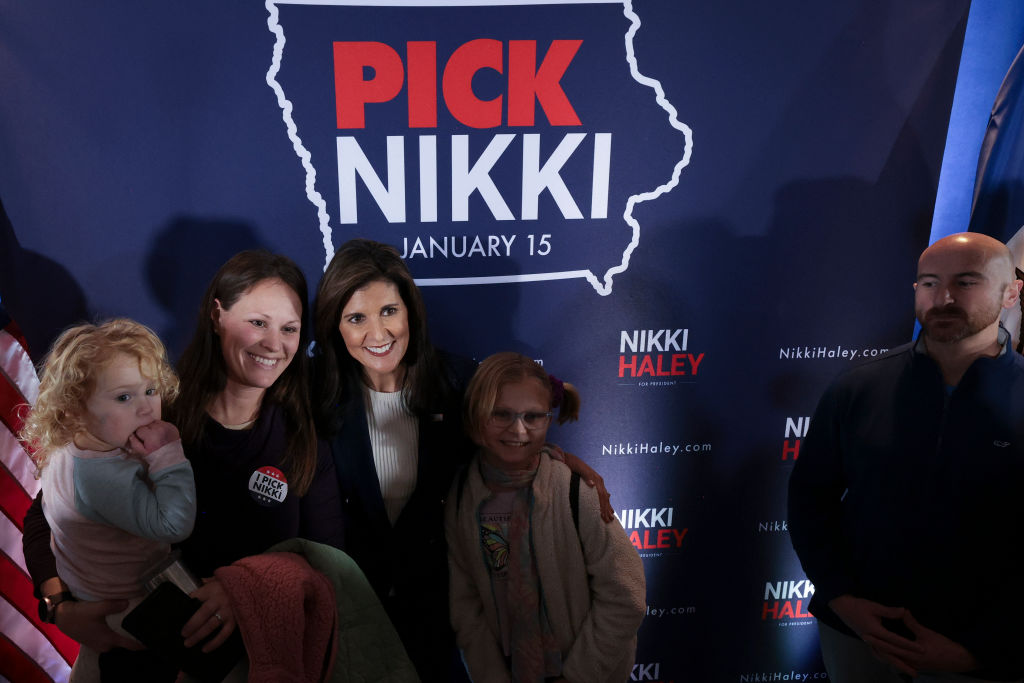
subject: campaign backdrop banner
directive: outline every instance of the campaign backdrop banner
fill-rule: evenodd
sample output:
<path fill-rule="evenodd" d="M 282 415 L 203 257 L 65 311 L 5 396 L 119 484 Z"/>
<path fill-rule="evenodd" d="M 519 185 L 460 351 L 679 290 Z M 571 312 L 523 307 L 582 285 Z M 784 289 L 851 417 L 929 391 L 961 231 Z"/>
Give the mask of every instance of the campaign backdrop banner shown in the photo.
<path fill-rule="evenodd" d="M 498 350 L 521 350 L 581 390 L 581 421 L 551 430 L 550 438 L 588 461 L 606 478 L 618 519 L 645 562 L 648 602 L 633 681 L 825 680 L 808 599 L 814 592 L 790 546 L 785 508 L 787 480 L 820 393 L 838 371 L 908 340 L 913 328 L 912 289 L 917 256 L 927 244 L 970 2 L 964 0 L 684 3 L 666 0 L 545 2 L 267 0 L 266 4 L 193 2 L 3 3 L 0 27 L 0 296 L 38 360 L 60 328 L 78 320 L 127 315 L 154 327 L 177 356 L 191 335 L 201 292 L 217 267 L 238 250 L 262 246 L 295 258 L 314 287 L 336 247 L 353 236 L 381 240 L 398 248 L 423 289 L 436 345 L 479 360 Z"/>

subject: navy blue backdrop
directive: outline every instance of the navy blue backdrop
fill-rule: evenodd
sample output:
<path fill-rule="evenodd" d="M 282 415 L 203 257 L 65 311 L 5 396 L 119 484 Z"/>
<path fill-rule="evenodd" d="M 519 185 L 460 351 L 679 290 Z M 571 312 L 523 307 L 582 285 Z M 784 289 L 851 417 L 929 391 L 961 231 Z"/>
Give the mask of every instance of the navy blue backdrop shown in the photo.
<path fill-rule="evenodd" d="M 129 315 L 154 327 L 177 355 L 191 332 L 198 299 L 213 270 L 237 250 L 261 245 L 293 257 L 314 284 L 334 246 L 360 235 L 396 244 L 423 285 L 434 339 L 443 348 L 479 359 L 504 348 L 523 351 L 580 388 L 584 401 L 581 422 L 553 431 L 552 438 L 592 463 L 607 478 L 614 507 L 644 558 L 650 612 L 641 629 L 635 681 L 753 681 L 764 675 L 824 677 L 807 603 L 811 590 L 788 543 L 784 489 L 812 410 L 827 381 L 846 365 L 905 341 L 912 327 L 911 289 L 917 254 L 927 245 L 970 3 L 966 0 L 686 3 L 672 1 L 525 3 L 422 2 L 108 3 L 102 5 L 0 1 L 0 296 L 39 356 L 60 328 L 83 317 Z"/>

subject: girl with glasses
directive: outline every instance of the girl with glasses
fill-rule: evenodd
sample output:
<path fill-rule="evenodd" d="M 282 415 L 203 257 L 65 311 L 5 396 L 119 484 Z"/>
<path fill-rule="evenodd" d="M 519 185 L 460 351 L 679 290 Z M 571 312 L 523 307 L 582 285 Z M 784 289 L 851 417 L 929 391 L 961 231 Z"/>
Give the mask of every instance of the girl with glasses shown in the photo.
<path fill-rule="evenodd" d="M 479 366 L 466 391 L 466 428 L 479 450 L 463 474 L 457 478 L 446 504 L 446 531 L 449 553 L 451 615 L 459 647 L 472 680 L 507 681 L 621 681 L 629 679 L 635 653 L 637 631 L 645 612 L 645 582 L 641 560 L 619 523 L 604 524 L 596 491 L 582 486 L 568 468 L 552 459 L 545 444 L 550 420 L 557 413 L 559 423 L 577 419 L 580 402 L 577 389 L 548 375 L 537 363 L 520 354 L 508 352 L 492 355 Z"/>

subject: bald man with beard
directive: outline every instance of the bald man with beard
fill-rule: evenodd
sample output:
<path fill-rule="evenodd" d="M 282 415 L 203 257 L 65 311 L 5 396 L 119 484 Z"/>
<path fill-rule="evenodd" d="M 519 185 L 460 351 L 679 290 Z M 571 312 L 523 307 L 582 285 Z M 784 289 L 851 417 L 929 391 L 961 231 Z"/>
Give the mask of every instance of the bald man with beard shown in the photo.
<path fill-rule="evenodd" d="M 1017 306 L 1022 282 L 1016 278 L 1010 251 L 1001 242 L 979 233 L 961 233 L 939 240 L 922 253 L 915 284 L 915 312 L 923 330 L 917 341 L 843 373 L 827 390 L 818 405 L 791 476 L 789 488 L 789 524 L 793 545 L 815 590 L 810 609 L 817 618 L 826 668 L 835 683 L 903 681 L 1017 681 L 1024 677 L 1024 511 L 1024 358 L 1008 347 L 1009 336 L 998 321 L 1003 310 Z"/>

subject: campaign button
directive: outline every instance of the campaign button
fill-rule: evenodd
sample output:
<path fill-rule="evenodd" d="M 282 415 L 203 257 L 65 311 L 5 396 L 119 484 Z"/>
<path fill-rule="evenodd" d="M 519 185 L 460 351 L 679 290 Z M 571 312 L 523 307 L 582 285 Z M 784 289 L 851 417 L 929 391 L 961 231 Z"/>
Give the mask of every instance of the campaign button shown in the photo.
<path fill-rule="evenodd" d="M 272 466 L 264 466 L 254 471 L 249 479 L 248 486 L 250 494 L 257 503 L 264 506 L 271 507 L 281 504 L 286 499 L 288 492 L 287 479 L 282 471 Z"/>

